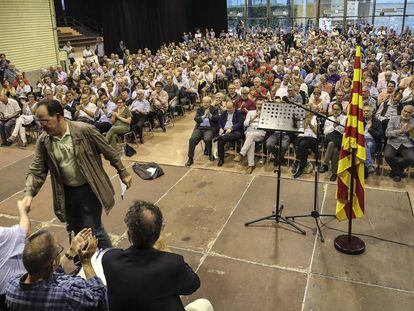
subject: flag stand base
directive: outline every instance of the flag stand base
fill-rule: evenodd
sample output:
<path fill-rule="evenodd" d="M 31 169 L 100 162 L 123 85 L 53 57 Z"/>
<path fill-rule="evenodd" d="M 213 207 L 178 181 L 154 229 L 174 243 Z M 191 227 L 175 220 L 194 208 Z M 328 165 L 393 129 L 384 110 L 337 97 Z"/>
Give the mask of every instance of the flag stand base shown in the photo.
<path fill-rule="evenodd" d="M 364 253 L 365 249 L 365 245 L 364 241 L 357 237 L 352 235 L 349 237 L 348 233 L 347 235 L 341 235 L 335 238 L 334 243 L 335 248 L 340 252 L 349 255 L 358 255 Z"/>

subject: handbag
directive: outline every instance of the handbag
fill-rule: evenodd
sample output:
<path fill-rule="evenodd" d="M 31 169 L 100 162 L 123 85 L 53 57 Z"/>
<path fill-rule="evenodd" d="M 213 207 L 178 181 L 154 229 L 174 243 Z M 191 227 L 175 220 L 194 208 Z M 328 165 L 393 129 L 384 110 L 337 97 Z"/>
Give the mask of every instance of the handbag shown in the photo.
<path fill-rule="evenodd" d="M 131 157 L 137 153 L 135 149 L 131 146 L 129 144 L 125 143 L 124 149 L 124 153 L 127 157 Z"/>

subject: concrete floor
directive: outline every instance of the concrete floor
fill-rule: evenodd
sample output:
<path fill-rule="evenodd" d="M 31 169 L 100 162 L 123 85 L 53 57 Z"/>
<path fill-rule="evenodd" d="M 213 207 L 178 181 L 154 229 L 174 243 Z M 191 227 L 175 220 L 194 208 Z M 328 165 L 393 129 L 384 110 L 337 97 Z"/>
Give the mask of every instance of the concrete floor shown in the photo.
<path fill-rule="evenodd" d="M 105 162 L 105 168 L 116 190 L 116 205 L 110 215 L 103 215 L 103 221 L 115 245 L 119 247 L 128 247 L 123 220 L 127 208 L 135 198 L 153 201 L 161 207 L 166 221 L 163 236 L 171 251 L 182 254 L 186 260 L 200 275 L 202 286 L 193 296 L 182 298 L 186 303 L 200 297 L 208 298 L 217 310 L 414 310 L 414 260 L 413 214 L 409 197 L 414 193 L 413 180 L 409 178 L 398 184 L 386 177 L 370 177 L 367 181 L 365 217 L 354 221 L 354 232 L 362 234 L 368 250 L 362 255 L 352 258 L 334 250 L 333 241 L 348 225 L 329 218 L 323 219 L 325 244 L 317 238 L 313 219 L 295 219 L 307 231 L 306 235 L 299 234 L 286 225 L 266 221 L 245 228 L 244 222 L 270 214 L 274 208 L 275 194 L 275 180 L 272 166 L 259 164 L 252 175 L 244 175 L 244 168 L 228 157 L 222 168 L 207 160 L 198 146 L 194 165 L 191 169 L 185 168 L 188 141 L 194 124 L 193 115 L 187 115 L 168 127 L 166 133 L 156 130 L 153 138 L 147 134 L 145 144 L 137 146 L 137 155 L 132 159 L 124 159 L 133 176 L 133 186 L 127 192 L 125 199 L 121 201 L 119 181 L 115 171 Z M 33 156 L 33 144 L 26 149 L 12 148 L 0 148 L 0 226 L 8 226 L 17 223 L 16 202 L 21 196 L 26 172 Z M 312 175 L 305 175 L 299 180 L 292 180 L 285 166 L 282 182 L 281 200 L 285 208 L 284 215 L 309 213 L 313 203 L 313 190 Z M 52 209 L 50 180 L 48 180 L 34 201 L 30 216 L 33 220 L 33 230 L 45 226 L 52 230 L 60 243 L 67 247 L 67 237 L 64 226 L 55 218 Z M 131 171 L 133 161 L 153 161 L 162 165 L 165 175 L 153 181 L 143 181 Z M 334 213 L 336 185 L 328 181 L 329 175 L 324 174 L 319 185 L 319 205 L 322 213 Z"/>

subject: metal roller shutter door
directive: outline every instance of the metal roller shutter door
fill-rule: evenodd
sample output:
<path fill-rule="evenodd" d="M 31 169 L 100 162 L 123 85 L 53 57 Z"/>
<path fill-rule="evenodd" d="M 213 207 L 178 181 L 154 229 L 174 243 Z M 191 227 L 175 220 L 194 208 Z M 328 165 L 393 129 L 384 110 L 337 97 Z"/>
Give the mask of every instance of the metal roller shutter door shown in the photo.
<path fill-rule="evenodd" d="M 54 28 L 55 24 L 54 9 L 52 2 L 54 0 L 21 0 L 17 1 L 7 0 L 0 0 L 0 51 L 6 54 L 8 59 L 13 62 L 20 71 L 31 71 L 57 64 L 58 58 L 56 47 L 57 38 Z"/>

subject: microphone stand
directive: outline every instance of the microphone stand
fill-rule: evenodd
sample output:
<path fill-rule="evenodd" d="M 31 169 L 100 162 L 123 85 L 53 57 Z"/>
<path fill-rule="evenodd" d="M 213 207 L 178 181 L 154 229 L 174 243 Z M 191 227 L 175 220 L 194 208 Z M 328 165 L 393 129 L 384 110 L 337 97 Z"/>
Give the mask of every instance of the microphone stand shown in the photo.
<path fill-rule="evenodd" d="M 328 117 L 318 112 L 299 104 L 289 101 L 289 104 L 292 104 L 309 112 L 316 116 L 317 124 L 316 142 L 315 161 L 314 189 L 314 195 L 313 210 L 309 214 L 289 216 L 286 216 L 286 219 L 294 221 L 296 218 L 300 218 L 311 217 L 315 220 L 319 237 L 320 237 L 321 242 L 324 242 L 324 239 L 319 222 L 321 217 L 337 217 L 333 214 L 320 214 L 318 207 L 318 188 L 319 170 L 318 172 L 319 164 L 319 152 L 320 132 L 321 120 L 328 120 Z M 345 127 L 336 121 L 330 120 L 329 121 L 340 126 Z"/>

